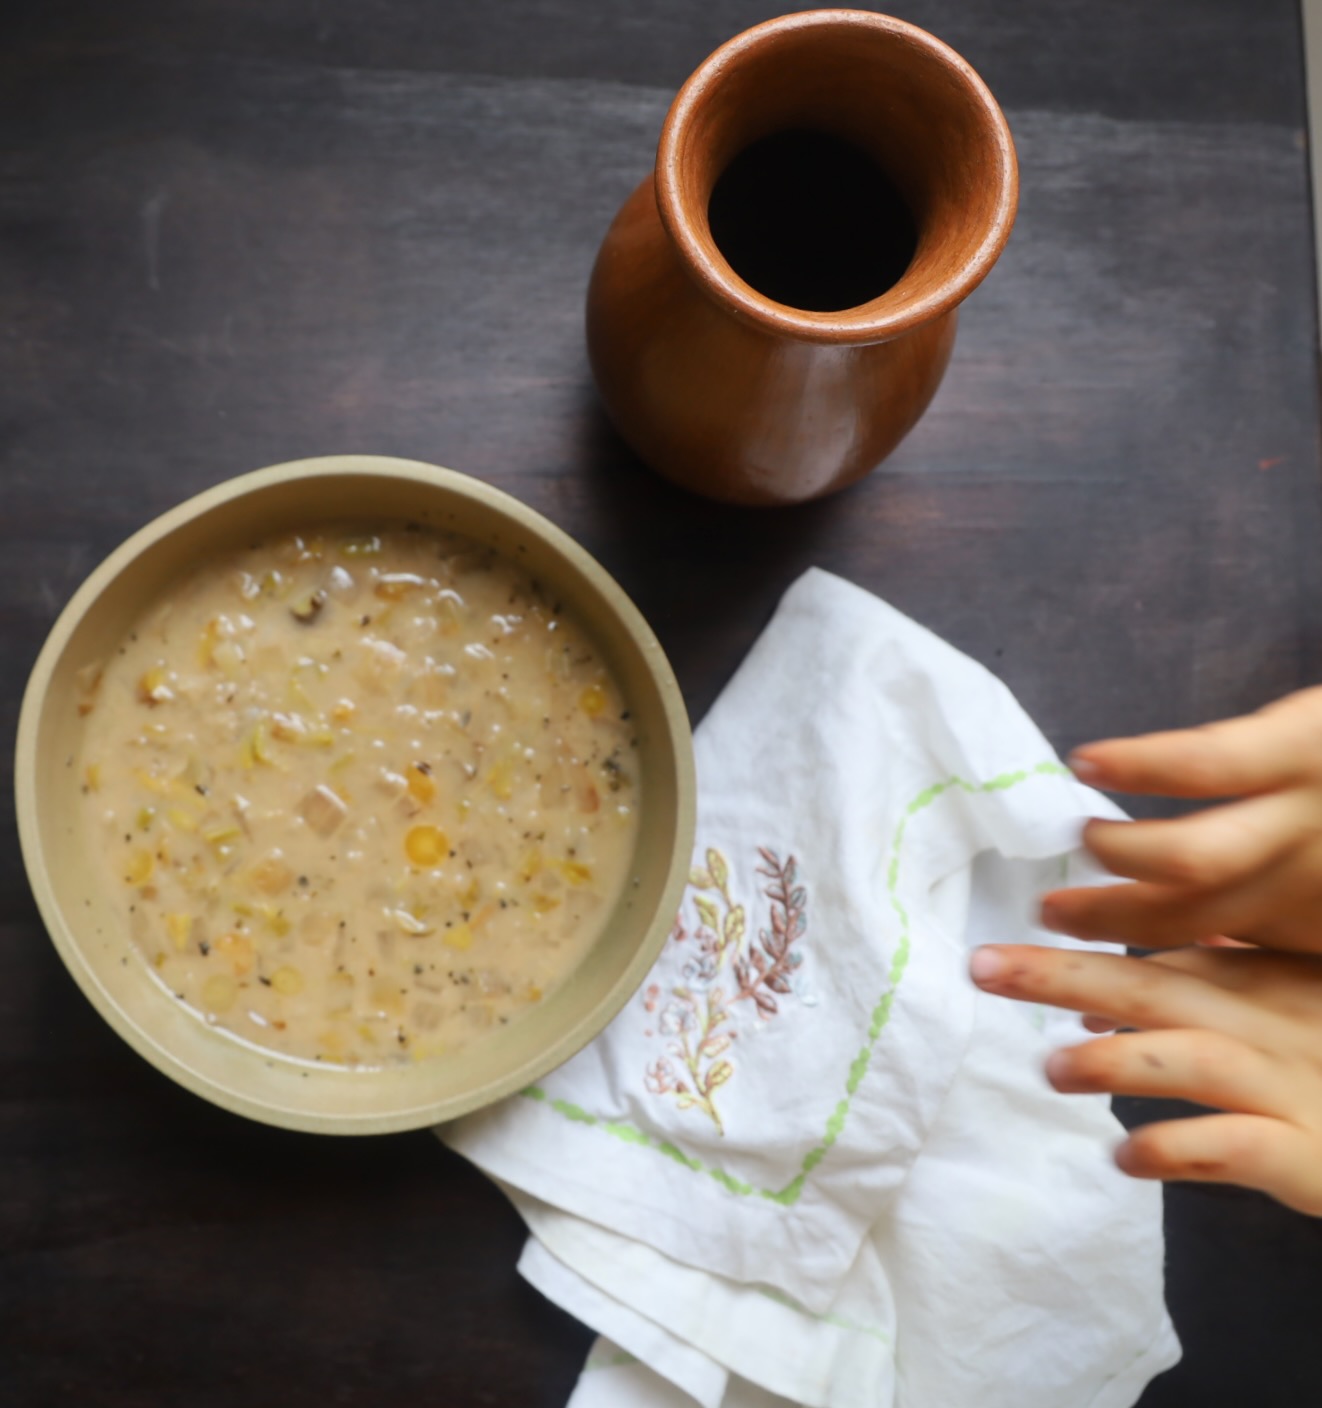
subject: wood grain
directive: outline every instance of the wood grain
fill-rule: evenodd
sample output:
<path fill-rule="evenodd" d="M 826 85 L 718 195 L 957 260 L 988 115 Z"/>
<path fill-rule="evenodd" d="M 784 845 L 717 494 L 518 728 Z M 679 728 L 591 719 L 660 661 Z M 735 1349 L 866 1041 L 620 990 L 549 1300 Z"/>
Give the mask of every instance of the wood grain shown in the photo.
<path fill-rule="evenodd" d="M 445 462 L 513 490 L 575 534 L 613 570 L 656 626 L 699 718 L 799 571 L 819 563 L 880 593 L 1002 674 L 1058 748 L 1092 736 L 1227 715 L 1319 677 L 1322 599 L 1314 313 L 1297 17 L 1290 3 L 929 1 L 899 10 L 963 51 L 1006 107 L 1022 160 L 1020 221 L 995 273 L 965 307 L 954 361 L 932 409 L 880 474 L 831 501 L 770 515 L 711 508 L 647 474 L 604 425 L 586 372 L 581 309 L 591 259 L 613 212 L 648 168 L 672 90 L 716 42 L 775 11 L 744 1 L 644 0 L 610 17 L 582 0 L 446 5 L 56 0 L 12 17 L 0 67 L 0 725 L 11 738 L 23 677 L 60 605 L 99 557 L 158 510 L 233 473 L 299 455 L 363 449 Z M 518 1222 L 496 1192 L 424 1135 L 355 1143 L 295 1138 L 233 1120 L 176 1090 L 119 1044 L 76 993 L 41 932 L 17 858 L 5 757 L 0 846 L 0 1403 L 29 1405 L 287 1404 L 563 1404 L 589 1338 L 517 1280 Z M 1146 1408 L 1291 1405 L 1322 1399 L 1320 1228 L 1249 1195 L 1186 1187 L 1169 1196 L 1171 1300 L 1187 1359 L 1145 1395 Z"/>

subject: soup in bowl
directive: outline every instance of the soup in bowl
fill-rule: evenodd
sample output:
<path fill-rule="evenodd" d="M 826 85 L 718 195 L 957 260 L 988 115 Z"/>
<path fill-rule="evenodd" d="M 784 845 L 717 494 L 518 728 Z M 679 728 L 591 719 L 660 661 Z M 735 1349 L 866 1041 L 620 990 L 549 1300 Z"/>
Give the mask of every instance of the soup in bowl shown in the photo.
<path fill-rule="evenodd" d="M 20 723 L 16 778 L 21 838 L 34 891 L 60 956 L 99 1011 L 138 1050 L 172 1078 L 235 1112 L 289 1127 L 348 1133 L 410 1128 L 449 1118 L 516 1091 L 590 1041 L 636 988 L 665 940 L 687 870 L 694 822 L 691 742 L 680 694 L 655 638 L 619 588 L 573 541 L 517 501 L 465 476 L 411 462 L 342 456 L 275 467 L 220 485 L 150 524 L 94 571 L 57 622 L 32 674 Z"/>

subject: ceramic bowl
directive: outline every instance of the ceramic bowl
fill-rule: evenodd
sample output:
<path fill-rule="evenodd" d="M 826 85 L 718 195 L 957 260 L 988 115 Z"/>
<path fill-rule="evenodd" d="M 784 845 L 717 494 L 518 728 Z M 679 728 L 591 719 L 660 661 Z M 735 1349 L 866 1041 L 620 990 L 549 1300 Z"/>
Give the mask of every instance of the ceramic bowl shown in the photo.
<path fill-rule="evenodd" d="M 227 481 L 170 511 L 134 535 L 91 574 L 58 619 L 36 663 L 24 698 L 17 740 L 16 801 L 25 864 L 45 924 L 65 965 L 98 1011 L 130 1045 L 173 1080 L 228 1110 L 278 1126 L 329 1133 L 360 1134 L 409 1129 L 447 1120 L 518 1091 L 572 1055 L 602 1029 L 638 987 L 665 941 L 685 883 L 693 836 L 694 787 L 691 738 L 681 695 L 660 646 L 637 610 L 604 570 L 566 535 L 517 500 L 467 476 L 420 463 L 368 456 L 339 456 L 280 465 Z M 633 886 L 627 888 L 599 938 L 572 976 L 526 1016 L 457 1054 L 381 1071 L 314 1067 L 239 1043 L 170 998 L 152 976 L 95 880 L 80 815 L 78 672 L 113 649 L 140 613 L 200 558 L 245 545 L 254 538 L 330 521 L 409 522 L 458 531 L 513 557 L 550 587 L 589 630 L 616 677 L 638 724 L 642 804 Z"/>

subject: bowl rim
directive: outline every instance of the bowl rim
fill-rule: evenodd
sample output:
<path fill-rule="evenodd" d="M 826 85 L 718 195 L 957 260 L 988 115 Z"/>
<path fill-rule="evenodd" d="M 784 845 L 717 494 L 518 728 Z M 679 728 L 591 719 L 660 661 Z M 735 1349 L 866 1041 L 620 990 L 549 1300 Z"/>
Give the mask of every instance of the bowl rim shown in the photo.
<path fill-rule="evenodd" d="M 109 553 L 84 579 L 56 618 L 31 669 L 22 699 L 14 750 L 14 793 L 22 860 L 44 928 L 69 973 L 100 1016 L 144 1059 L 179 1085 L 227 1111 L 273 1126 L 306 1132 L 351 1135 L 387 1133 L 427 1127 L 482 1108 L 519 1091 L 559 1066 L 599 1034 L 638 989 L 663 947 L 689 872 L 696 820 L 696 777 L 690 725 L 680 688 L 661 645 L 639 610 L 606 569 L 565 531 L 509 493 L 459 471 L 416 460 L 367 454 L 343 454 L 288 461 L 235 476 L 192 496 L 150 520 Z M 108 586 L 136 561 L 177 530 L 228 503 L 280 484 L 306 479 L 366 476 L 396 479 L 445 490 L 491 510 L 541 540 L 582 575 L 612 611 L 645 658 L 658 691 L 673 766 L 676 797 L 676 835 L 659 903 L 638 947 L 606 994 L 556 1039 L 503 1075 L 466 1094 L 380 1114 L 302 1113 L 261 1099 L 260 1094 L 226 1088 L 194 1069 L 125 1012 L 101 984 L 66 916 L 47 866 L 38 821 L 38 737 L 53 674 L 75 631 Z M 255 1060 L 269 1056 L 253 1047 Z"/>

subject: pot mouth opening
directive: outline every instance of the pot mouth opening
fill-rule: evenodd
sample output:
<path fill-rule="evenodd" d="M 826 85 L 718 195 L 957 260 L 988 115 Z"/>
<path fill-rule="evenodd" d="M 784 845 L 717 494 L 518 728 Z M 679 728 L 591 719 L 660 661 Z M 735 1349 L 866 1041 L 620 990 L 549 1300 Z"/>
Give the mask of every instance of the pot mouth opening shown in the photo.
<path fill-rule="evenodd" d="M 786 16 L 749 29 L 714 52 L 684 84 L 667 115 L 658 149 L 655 184 L 659 214 L 688 272 L 715 301 L 769 334 L 840 344 L 889 340 L 957 306 L 989 272 L 1009 236 L 1017 201 L 1017 165 L 1008 123 L 975 70 L 950 48 L 914 25 L 869 12 L 834 9 Z"/>

